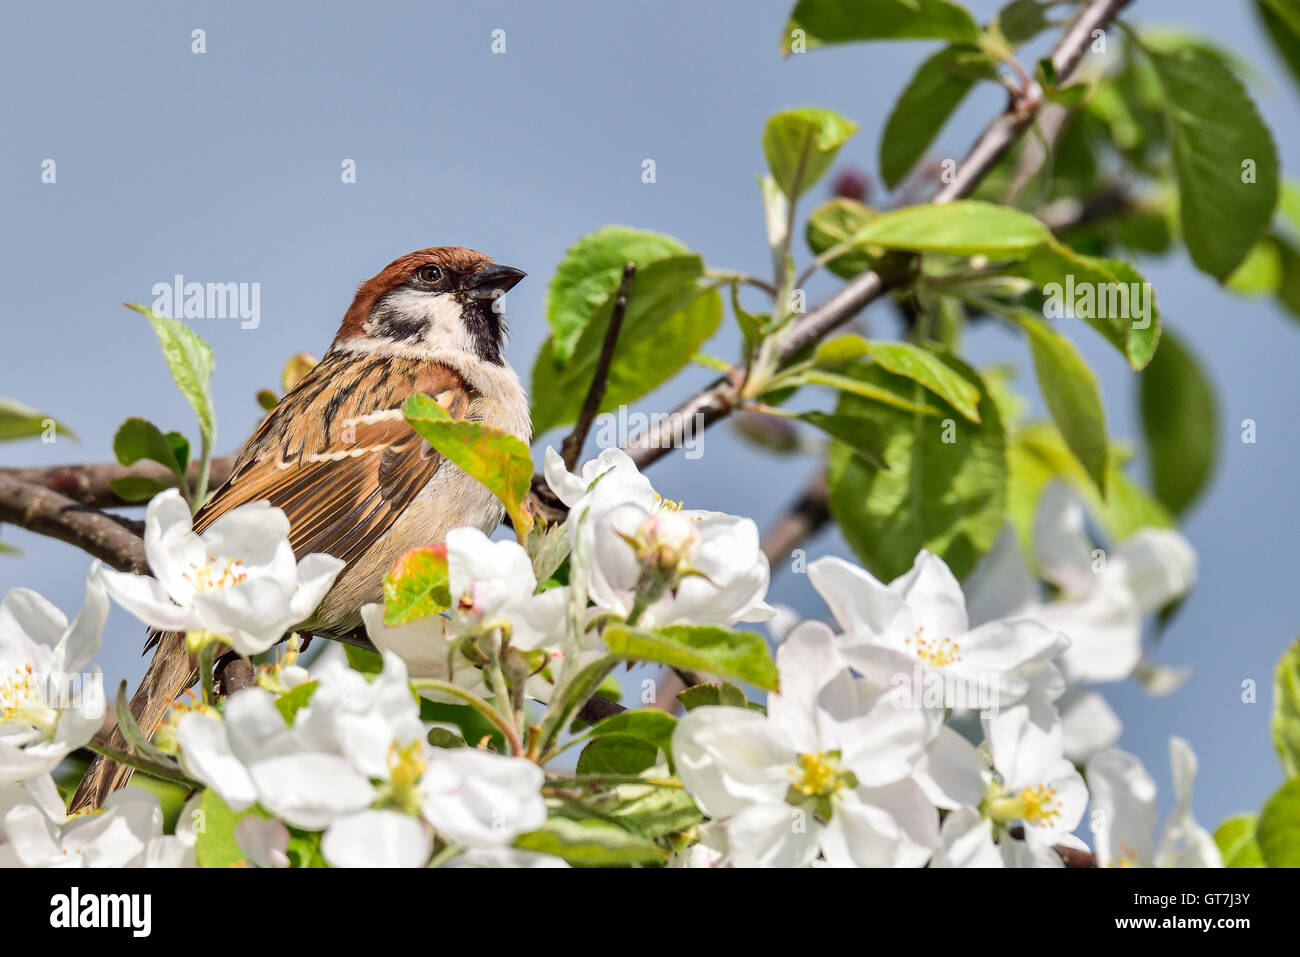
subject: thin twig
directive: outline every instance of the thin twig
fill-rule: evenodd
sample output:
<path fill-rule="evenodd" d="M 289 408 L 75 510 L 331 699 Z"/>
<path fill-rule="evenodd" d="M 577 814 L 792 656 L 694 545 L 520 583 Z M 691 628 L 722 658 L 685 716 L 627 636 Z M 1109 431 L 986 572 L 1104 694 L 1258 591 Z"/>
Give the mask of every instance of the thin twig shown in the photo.
<path fill-rule="evenodd" d="M 631 289 L 637 270 L 635 263 L 629 262 L 625 264 L 602 347 L 588 392 L 578 419 L 572 430 L 562 443 L 561 454 L 567 468 L 572 471 L 577 463 L 591 426 L 603 400 L 607 387 L 609 374 L 628 303 Z"/>

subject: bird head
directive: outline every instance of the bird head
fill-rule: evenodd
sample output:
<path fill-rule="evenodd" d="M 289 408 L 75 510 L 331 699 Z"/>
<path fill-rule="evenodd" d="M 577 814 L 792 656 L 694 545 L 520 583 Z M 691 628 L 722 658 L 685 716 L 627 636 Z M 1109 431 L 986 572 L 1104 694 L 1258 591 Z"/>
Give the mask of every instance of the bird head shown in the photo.
<path fill-rule="evenodd" d="M 507 331 L 498 299 L 527 275 L 522 270 L 498 264 L 484 254 L 462 247 L 446 246 L 423 249 L 404 255 L 361 284 L 335 340 L 335 345 L 355 347 L 363 343 L 406 353 L 464 352 L 491 364 L 502 364 Z"/>

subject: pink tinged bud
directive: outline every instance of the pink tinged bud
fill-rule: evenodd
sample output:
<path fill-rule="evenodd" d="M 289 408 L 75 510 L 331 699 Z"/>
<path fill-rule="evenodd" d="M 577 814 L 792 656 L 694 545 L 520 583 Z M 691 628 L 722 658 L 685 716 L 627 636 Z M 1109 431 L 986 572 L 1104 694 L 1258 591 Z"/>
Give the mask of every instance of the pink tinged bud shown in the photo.
<path fill-rule="evenodd" d="M 855 200 L 860 202 L 865 201 L 870 191 L 870 182 L 866 174 L 857 168 L 848 167 L 840 171 L 834 179 L 833 192 L 835 196 Z"/>

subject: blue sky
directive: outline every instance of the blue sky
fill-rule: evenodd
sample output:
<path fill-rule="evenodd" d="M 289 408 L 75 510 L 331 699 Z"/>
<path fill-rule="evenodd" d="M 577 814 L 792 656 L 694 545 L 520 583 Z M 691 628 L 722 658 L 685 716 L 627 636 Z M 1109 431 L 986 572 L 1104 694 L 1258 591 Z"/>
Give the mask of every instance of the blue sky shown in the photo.
<path fill-rule="evenodd" d="M 7 293 L 0 394 L 48 410 L 74 426 L 83 441 L 0 446 L 0 464 L 108 460 L 114 428 L 132 414 L 194 434 L 191 416 L 169 380 L 147 324 L 118 303 L 150 300 L 152 286 L 180 273 L 195 281 L 261 283 L 261 325 L 243 330 L 237 320 L 195 320 L 215 351 L 220 451 L 233 451 L 259 420 L 254 391 L 277 383 L 284 360 L 300 350 L 323 352 L 357 284 L 402 252 L 434 244 L 469 245 L 532 274 L 510 297 L 513 339 L 508 356 L 526 379 L 545 329 L 542 308 L 548 279 L 569 244 L 603 224 L 620 223 L 672 233 L 719 267 L 762 273 L 768 268 L 755 175 L 762 171 L 761 128 L 769 113 L 801 104 L 831 107 L 862 124 L 840 159 L 874 171 L 879 131 L 900 88 L 933 45 L 905 42 L 825 50 L 783 61 L 776 54 L 788 0 L 630 4 L 551 2 L 267 4 L 224 2 L 12 5 L 0 42 L 5 147 L 0 152 L 0 268 Z M 1273 664 L 1300 622 L 1293 541 L 1300 519 L 1294 482 L 1300 438 L 1292 376 L 1300 361 L 1300 327 L 1271 304 L 1227 296 L 1179 255 L 1144 265 L 1166 318 L 1206 360 L 1220 391 L 1223 451 L 1216 482 L 1184 527 L 1201 556 L 1201 583 L 1155 651 L 1159 660 L 1195 669 L 1189 683 L 1173 697 L 1153 701 L 1128 684 L 1107 689 L 1126 726 L 1122 744 L 1142 757 L 1169 798 L 1168 735 L 1187 736 L 1202 760 L 1195 809 L 1211 826 L 1229 812 L 1255 808 L 1282 778 L 1267 734 Z M 653 482 L 668 497 L 754 516 L 766 528 L 814 467 L 811 459 L 779 459 L 743 446 L 726 425 L 709 433 L 701 459 L 670 458 L 653 468 Z M 1186 24 L 1238 52 L 1254 72 L 1252 86 L 1286 163 L 1300 155 L 1296 91 L 1244 4 L 1136 0 L 1129 15 L 1138 23 Z M 25 554 L 0 560 L 0 587 L 33 586 L 71 613 L 79 607 L 86 560 L 67 546 L 6 528 L 2 536 Z M 1113 350 L 1082 326 L 1069 330 L 1102 377 L 1112 433 L 1136 439 L 1133 377 Z M 101 657 L 110 686 L 142 672 L 139 624 L 115 610 Z M 1003 97 L 991 88 L 970 99 L 937 143 L 936 154 L 959 156 Z M 975 362 L 1028 361 L 1018 341 L 991 329 L 968 340 Z M 825 613 L 804 577 L 783 573 L 770 596 L 811 616 Z M 696 369 L 638 405 L 664 410 L 712 374 Z M 809 547 L 810 556 L 849 553 L 839 536 L 827 533 Z M 881 307 L 864 316 L 870 331 L 893 336 L 894 319 Z M 727 328 L 708 350 L 734 356 L 738 337 Z M 1238 440 L 1245 417 L 1259 423 L 1256 445 Z M 57 184 L 41 184 L 41 162 L 57 162 Z M 506 30 L 506 54 L 490 52 L 492 30 Z M 193 29 L 206 30 L 207 53 L 191 53 Z M 645 158 L 656 160 L 657 182 L 640 182 Z M 345 159 L 357 163 L 357 183 L 339 181 Z M 1260 686 L 1256 704 L 1240 700 L 1247 679 Z M 834 287 L 824 278 L 809 288 L 814 303 Z M 983 18 L 999 4 L 972 2 Z"/>

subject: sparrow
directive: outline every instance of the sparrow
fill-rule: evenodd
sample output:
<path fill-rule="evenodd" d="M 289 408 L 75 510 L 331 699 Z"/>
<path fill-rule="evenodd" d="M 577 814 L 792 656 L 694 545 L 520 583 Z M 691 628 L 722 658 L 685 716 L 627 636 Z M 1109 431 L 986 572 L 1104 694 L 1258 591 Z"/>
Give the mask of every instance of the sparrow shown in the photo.
<path fill-rule="evenodd" d="M 361 606 L 382 600 L 382 580 L 399 556 L 411 548 L 441 543 L 449 529 L 471 525 L 489 534 L 502 520 L 503 507 L 487 488 L 436 453 L 403 419 L 401 406 L 411 394 L 428 393 L 454 417 L 484 422 L 530 442 L 531 426 L 527 396 L 519 378 L 504 357 L 507 332 L 498 299 L 526 275 L 465 247 L 433 247 L 404 255 L 361 284 L 327 352 L 264 419 L 236 457 L 230 476 L 194 516 L 194 530 L 200 533 L 221 515 L 242 504 L 265 499 L 286 512 L 294 554 L 328 553 L 346 564 L 311 618 L 293 630 L 301 634 L 337 638 L 361 626 Z M 158 647 L 130 707 L 142 732 L 152 737 L 175 699 L 197 681 L 196 665 L 180 633 L 162 633 L 150 639 Z M 83 778 L 69 810 L 101 806 L 106 796 L 125 785 L 132 771 L 98 756 Z M 115 727 L 109 744 L 125 750 L 127 741 Z"/>

